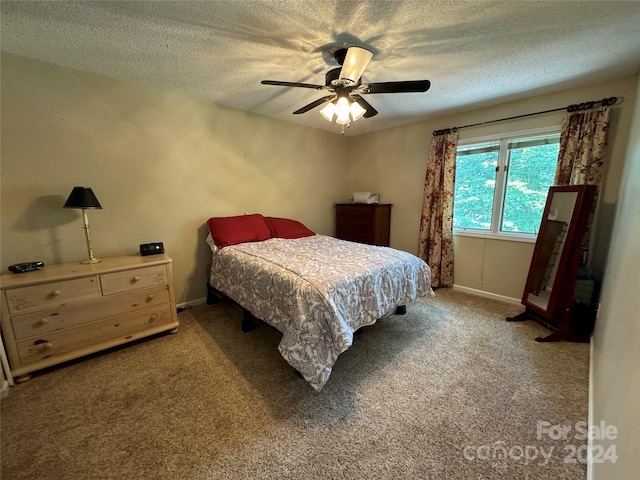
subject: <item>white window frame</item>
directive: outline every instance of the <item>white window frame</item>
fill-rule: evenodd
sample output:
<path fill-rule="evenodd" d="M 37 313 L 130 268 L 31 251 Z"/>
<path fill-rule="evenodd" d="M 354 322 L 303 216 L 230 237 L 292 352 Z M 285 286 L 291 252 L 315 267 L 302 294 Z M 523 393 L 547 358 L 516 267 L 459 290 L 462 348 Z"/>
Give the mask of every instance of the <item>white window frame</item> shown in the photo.
<path fill-rule="evenodd" d="M 556 134 L 561 133 L 561 125 L 552 126 L 509 132 L 470 138 L 459 141 L 457 146 L 462 147 L 479 143 L 500 142 L 500 148 L 496 173 L 502 171 L 501 175 L 496 174 L 496 181 L 494 189 L 492 220 L 490 231 L 477 229 L 453 228 L 453 236 L 461 236 L 483 238 L 520 242 L 535 243 L 538 233 L 533 234 L 520 232 L 503 232 L 498 230 L 501 221 L 506 192 L 505 188 L 506 174 L 506 167 L 509 141 L 516 137 L 538 136 Z"/>

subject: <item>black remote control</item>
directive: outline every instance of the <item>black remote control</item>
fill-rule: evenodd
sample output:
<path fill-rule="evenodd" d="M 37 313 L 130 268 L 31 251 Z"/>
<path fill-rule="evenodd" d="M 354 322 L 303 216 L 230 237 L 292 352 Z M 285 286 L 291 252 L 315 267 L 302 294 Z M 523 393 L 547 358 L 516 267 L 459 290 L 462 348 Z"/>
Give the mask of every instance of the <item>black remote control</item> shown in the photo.
<path fill-rule="evenodd" d="M 35 261 L 37 262 L 28 262 L 16 264 L 12 265 L 8 267 L 9 271 L 16 273 L 23 273 L 42 269 L 44 266 L 43 262 Z"/>

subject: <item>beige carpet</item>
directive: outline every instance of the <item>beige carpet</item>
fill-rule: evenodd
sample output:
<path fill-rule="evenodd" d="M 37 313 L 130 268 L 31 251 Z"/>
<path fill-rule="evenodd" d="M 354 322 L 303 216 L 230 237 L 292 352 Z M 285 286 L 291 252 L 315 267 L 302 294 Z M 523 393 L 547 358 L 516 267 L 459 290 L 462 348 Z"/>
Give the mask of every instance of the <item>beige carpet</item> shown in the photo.
<path fill-rule="evenodd" d="M 2 479 L 437 479 L 585 479 L 586 467 L 575 460 L 583 457 L 585 440 L 575 439 L 575 423 L 587 420 L 588 382 L 588 344 L 536 343 L 533 338 L 548 331 L 534 322 L 508 323 L 503 319 L 519 312 L 521 308 L 441 288 L 434 297 L 409 305 L 407 315 L 384 318 L 358 335 L 352 348 L 340 357 L 324 390 L 316 392 L 292 371 L 276 350 L 280 334 L 264 324 L 247 335 L 240 330 L 241 310 L 229 303 L 197 306 L 180 314 L 180 331 L 131 344 L 34 375 L 30 381 L 12 388 L 1 404 Z M 567 438 L 554 439 L 536 430 L 539 422 L 572 428 Z"/>

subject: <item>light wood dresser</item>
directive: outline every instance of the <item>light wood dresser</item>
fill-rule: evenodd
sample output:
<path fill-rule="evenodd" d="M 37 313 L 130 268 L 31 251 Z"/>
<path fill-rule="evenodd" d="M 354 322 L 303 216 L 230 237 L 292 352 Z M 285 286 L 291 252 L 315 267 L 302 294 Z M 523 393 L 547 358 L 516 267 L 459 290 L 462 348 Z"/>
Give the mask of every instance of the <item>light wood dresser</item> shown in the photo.
<path fill-rule="evenodd" d="M 100 263 L 88 265 L 78 263 L 46 265 L 41 270 L 19 274 L 5 273 L 0 276 L 2 332 L 12 374 L 16 382 L 28 380 L 30 372 L 167 330 L 176 332 L 179 326 L 172 282 L 171 258 L 165 255 L 127 256 L 103 259 Z"/>

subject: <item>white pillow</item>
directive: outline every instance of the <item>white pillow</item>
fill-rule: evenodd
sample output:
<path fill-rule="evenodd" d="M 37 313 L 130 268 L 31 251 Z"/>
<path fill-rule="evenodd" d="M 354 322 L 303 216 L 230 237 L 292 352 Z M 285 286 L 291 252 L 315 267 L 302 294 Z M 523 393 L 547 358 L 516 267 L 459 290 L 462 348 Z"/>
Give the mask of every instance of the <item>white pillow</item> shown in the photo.
<path fill-rule="evenodd" d="M 206 239 L 206 243 L 209 244 L 210 248 L 211 248 L 212 252 L 216 252 L 218 249 L 214 242 L 214 241 L 210 232 L 209 232 L 207 237 Z"/>

